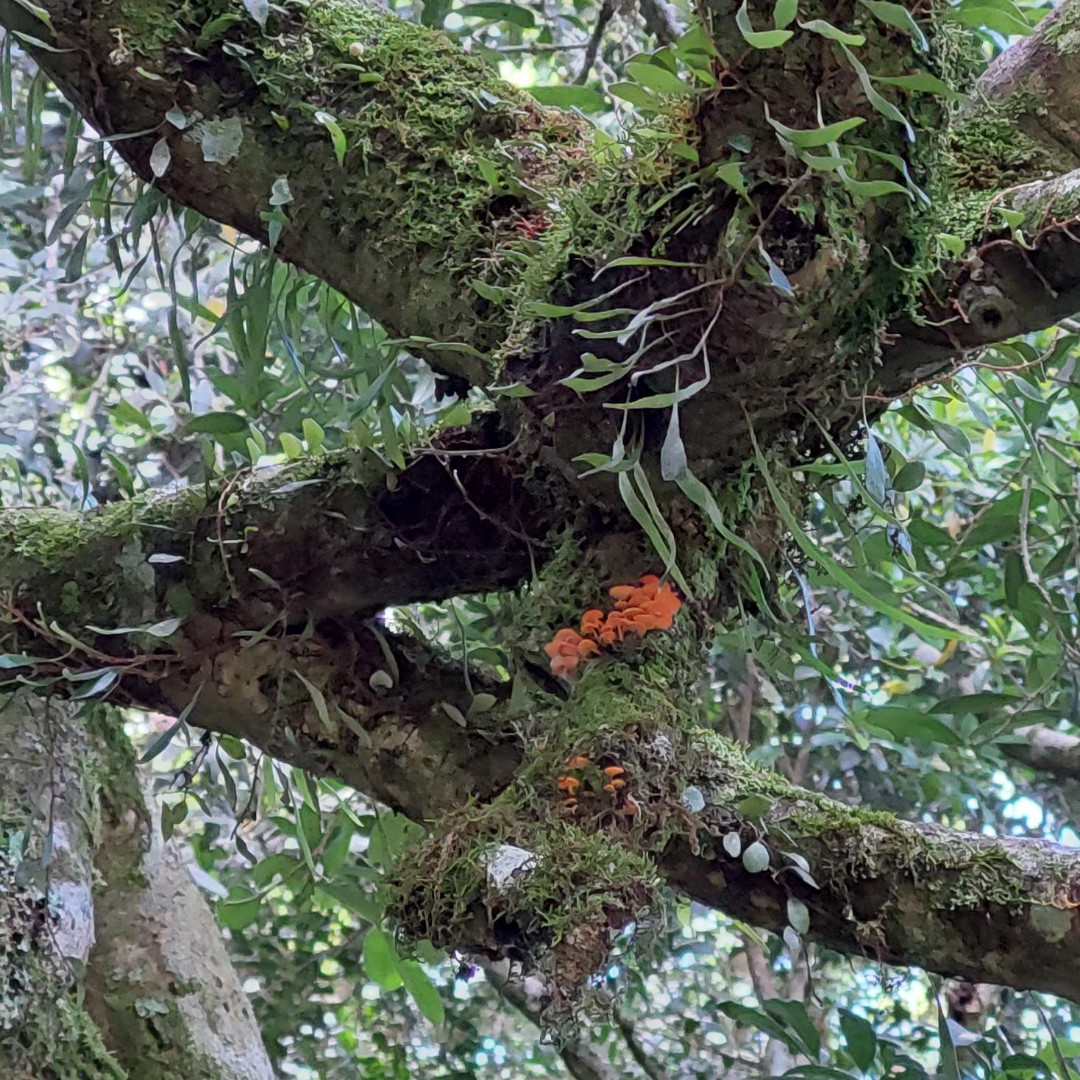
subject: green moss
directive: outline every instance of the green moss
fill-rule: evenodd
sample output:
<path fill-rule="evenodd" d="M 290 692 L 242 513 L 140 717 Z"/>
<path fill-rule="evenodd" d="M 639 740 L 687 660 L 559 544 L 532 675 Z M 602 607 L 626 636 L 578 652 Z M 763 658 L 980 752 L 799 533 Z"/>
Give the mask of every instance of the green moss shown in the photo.
<path fill-rule="evenodd" d="M 95 834 L 100 830 L 102 818 L 121 821 L 131 814 L 148 821 L 146 806 L 140 783 L 135 750 L 124 729 L 123 715 L 119 710 L 106 705 L 94 704 L 84 709 L 82 716 L 94 750 L 80 763 L 85 791 L 94 793 L 95 809 L 92 820 L 95 825 Z"/>
<path fill-rule="evenodd" d="M 206 499 L 197 489 L 189 488 L 164 496 L 159 492 L 148 492 L 133 499 L 109 503 L 89 513 L 49 509 L 12 510 L 0 512 L 0 551 L 5 556 L 0 562 L 0 583 L 9 587 L 16 585 L 21 575 L 59 572 L 76 563 L 84 566 L 95 547 L 105 541 L 137 539 L 145 530 L 178 530 L 202 510 Z"/>
<path fill-rule="evenodd" d="M 1070 56 L 1080 51 L 1080 13 L 1073 6 L 1065 6 L 1057 14 L 1052 25 L 1046 29 L 1044 40 L 1058 49 L 1063 56 Z"/>
<path fill-rule="evenodd" d="M 28 712 L 45 707 L 20 703 L 0 700 L 4 745 L 17 751 L 14 760 L 24 764 L 8 766 L 7 775 L 0 776 L 0 964 L 4 986 L 0 998 L 0 1072 L 5 1076 L 30 1076 L 44 1080 L 125 1080 L 126 1074 L 104 1048 L 99 1031 L 74 996 L 71 963 L 56 952 L 58 912 L 46 896 L 44 866 L 49 865 L 57 881 L 86 872 L 77 860 L 88 857 L 98 825 L 98 781 L 70 783 L 64 797 L 70 822 L 86 828 L 88 835 L 72 834 L 49 855 L 47 821 L 37 812 L 42 779 L 48 774 L 52 751 L 62 746 L 75 769 L 92 768 L 97 754 L 95 739 L 84 740 L 76 725 L 80 722 L 57 708 L 50 722 L 50 744 L 46 747 Z"/>

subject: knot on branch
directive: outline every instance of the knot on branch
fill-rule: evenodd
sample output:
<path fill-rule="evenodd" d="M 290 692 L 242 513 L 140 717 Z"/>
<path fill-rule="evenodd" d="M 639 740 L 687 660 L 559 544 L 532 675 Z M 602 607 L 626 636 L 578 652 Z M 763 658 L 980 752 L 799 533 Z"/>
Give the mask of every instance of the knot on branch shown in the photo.
<path fill-rule="evenodd" d="M 961 287 L 958 303 L 965 318 L 977 335 L 989 342 L 1002 339 L 1002 329 L 1015 322 L 1017 312 L 1016 306 L 999 287 L 988 282 L 972 279 Z"/>

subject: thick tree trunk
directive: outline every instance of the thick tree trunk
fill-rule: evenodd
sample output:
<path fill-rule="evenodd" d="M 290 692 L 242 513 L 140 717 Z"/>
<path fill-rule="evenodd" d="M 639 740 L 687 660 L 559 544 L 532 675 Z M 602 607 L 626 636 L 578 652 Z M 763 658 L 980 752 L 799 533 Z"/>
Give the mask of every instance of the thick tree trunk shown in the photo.
<path fill-rule="evenodd" d="M 271 1080 L 272 1070 L 252 1015 L 213 919 L 174 845 L 161 845 L 136 774 L 133 755 L 112 711 L 99 706 L 79 709 L 61 700 L 44 701 L 24 692 L 0 702 L 0 866 L 0 973 L 5 989 L 0 1040 L 0 1076 L 32 1080 Z M 73 992 L 77 984 L 83 990 L 80 1006 Z"/>

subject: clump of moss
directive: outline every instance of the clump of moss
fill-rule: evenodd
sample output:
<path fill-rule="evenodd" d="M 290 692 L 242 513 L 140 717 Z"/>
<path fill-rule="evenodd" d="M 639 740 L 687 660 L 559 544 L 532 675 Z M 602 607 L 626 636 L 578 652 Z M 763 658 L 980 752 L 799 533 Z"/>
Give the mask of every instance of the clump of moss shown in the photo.
<path fill-rule="evenodd" d="M 660 884 L 653 863 L 617 838 L 552 816 L 532 821 L 504 799 L 487 807 L 465 809 L 433 837 L 402 860 L 392 912 L 405 940 L 429 939 L 438 947 L 494 959 L 507 958 L 556 977 L 553 983 L 567 1005 L 578 1003 L 592 976 L 602 968 L 616 934 L 655 911 Z M 503 872 L 498 868 L 507 851 L 518 854 L 516 868 Z"/>

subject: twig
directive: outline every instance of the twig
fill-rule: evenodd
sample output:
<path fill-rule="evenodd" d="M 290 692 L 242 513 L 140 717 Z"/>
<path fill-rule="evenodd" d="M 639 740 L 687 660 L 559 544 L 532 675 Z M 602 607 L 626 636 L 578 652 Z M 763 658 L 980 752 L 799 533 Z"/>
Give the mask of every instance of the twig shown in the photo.
<path fill-rule="evenodd" d="M 747 652 L 745 660 L 746 666 L 746 677 L 738 688 L 739 696 L 738 707 L 733 711 L 732 722 L 736 741 L 745 746 L 749 744 L 755 686 L 757 673 L 753 655 Z"/>
<path fill-rule="evenodd" d="M 572 1039 L 560 1048 L 559 1053 L 570 1075 L 576 1080 L 622 1080 L 622 1073 L 603 1059 L 584 1039 L 578 1037 Z M 519 982 L 513 981 L 507 972 L 502 971 L 496 964 L 489 961 L 481 964 L 487 980 L 499 995 L 535 1025 L 543 1029 L 542 1010 L 538 1009 Z"/>
<path fill-rule="evenodd" d="M 614 14 L 615 8 L 614 0 L 603 0 L 597 19 L 596 25 L 588 42 L 582 68 L 575 80 L 575 84 L 581 85 L 585 83 L 598 55 L 603 35 Z"/>
<path fill-rule="evenodd" d="M 552 43 L 527 43 L 515 45 L 510 45 L 497 47 L 495 51 L 501 53 L 552 53 L 564 51 L 577 51 L 590 48 L 591 42 L 579 42 L 562 44 Z"/>
<path fill-rule="evenodd" d="M 638 1040 L 634 1026 L 620 1011 L 616 1018 L 619 1029 L 632 1057 L 650 1080 L 667 1080 L 667 1073 L 660 1065 L 656 1063 Z"/>
<path fill-rule="evenodd" d="M 674 14 L 669 5 L 662 0 L 639 0 L 638 7 L 647 31 L 652 34 L 660 45 L 673 45 L 678 38 L 679 30 L 675 22 Z"/>
<path fill-rule="evenodd" d="M 233 490 L 238 484 L 241 477 L 247 470 L 238 470 L 223 487 L 218 499 L 216 521 L 217 542 L 225 576 L 230 589 L 230 593 L 235 599 L 239 594 L 229 564 L 225 543 L 223 525 L 226 504 L 229 496 Z"/>

